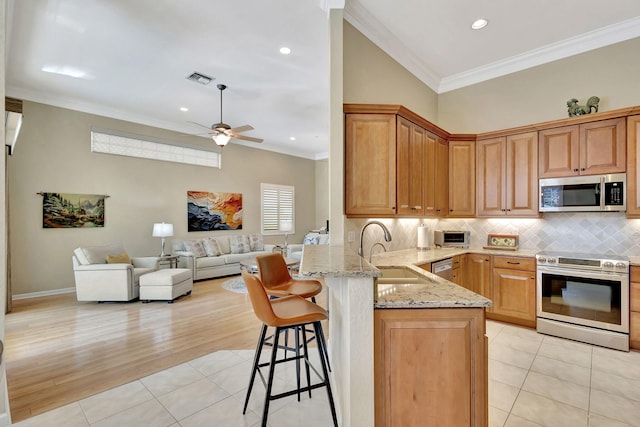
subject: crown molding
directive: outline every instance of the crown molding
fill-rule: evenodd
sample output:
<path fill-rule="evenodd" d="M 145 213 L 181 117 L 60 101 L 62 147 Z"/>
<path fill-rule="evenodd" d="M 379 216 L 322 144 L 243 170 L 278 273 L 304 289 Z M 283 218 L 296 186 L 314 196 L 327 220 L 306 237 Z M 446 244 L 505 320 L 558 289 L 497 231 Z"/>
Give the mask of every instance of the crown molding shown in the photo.
<path fill-rule="evenodd" d="M 344 12 L 344 18 L 371 41 L 429 87 L 436 91 L 440 83 L 441 77 L 431 69 L 417 56 L 412 53 L 410 49 L 362 6 L 357 0 L 349 0 L 346 5 Z"/>
<path fill-rule="evenodd" d="M 373 16 L 356 0 L 351 0 L 346 3 L 344 14 L 345 19 L 376 45 L 438 94 L 447 92 L 551 62 L 634 38 L 640 37 L 640 17 L 634 18 L 604 27 L 555 43 L 550 44 L 536 49 L 479 67 L 449 76 L 441 77 L 435 72 L 420 58 L 412 53 L 409 48 Z"/>
<path fill-rule="evenodd" d="M 443 78 L 438 87 L 438 94 L 453 90 L 540 65 L 558 60 L 627 40 L 640 36 L 640 16 L 589 32 L 555 43 L 551 44 L 480 67 Z"/>

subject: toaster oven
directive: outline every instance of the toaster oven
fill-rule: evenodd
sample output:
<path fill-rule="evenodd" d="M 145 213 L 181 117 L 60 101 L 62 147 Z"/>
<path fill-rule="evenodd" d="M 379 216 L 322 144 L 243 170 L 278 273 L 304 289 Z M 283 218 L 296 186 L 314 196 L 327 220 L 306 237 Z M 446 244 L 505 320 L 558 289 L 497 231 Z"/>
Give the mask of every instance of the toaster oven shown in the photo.
<path fill-rule="evenodd" d="M 439 230 L 434 230 L 434 245 L 437 247 L 447 247 L 464 248 L 468 248 L 470 244 L 470 231 Z"/>

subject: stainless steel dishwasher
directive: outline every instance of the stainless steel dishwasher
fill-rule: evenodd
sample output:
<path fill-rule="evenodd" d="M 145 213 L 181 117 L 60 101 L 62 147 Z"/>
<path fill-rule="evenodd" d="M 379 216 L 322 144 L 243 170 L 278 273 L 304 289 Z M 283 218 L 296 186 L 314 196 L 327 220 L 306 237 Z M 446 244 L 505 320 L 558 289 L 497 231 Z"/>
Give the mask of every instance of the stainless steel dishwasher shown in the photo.
<path fill-rule="evenodd" d="M 448 258 L 437 262 L 433 262 L 431 265 L 431 271 L 432 273 L 445 279 L 451 281 L 453 276 L 452 265 L 452 259 Z"/>

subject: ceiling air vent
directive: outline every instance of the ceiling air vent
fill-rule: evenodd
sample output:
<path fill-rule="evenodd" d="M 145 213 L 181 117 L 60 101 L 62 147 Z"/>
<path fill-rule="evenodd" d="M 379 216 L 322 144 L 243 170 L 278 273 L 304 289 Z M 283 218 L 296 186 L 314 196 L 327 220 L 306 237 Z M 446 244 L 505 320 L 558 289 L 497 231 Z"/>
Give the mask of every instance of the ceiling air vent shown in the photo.
<path fill-rule="evenodd" d="M 187 79 L 201 84 L 206 85 L 210 83 L 210 82 L 214 80 L 214 78 L 203 74 L 198 72 L 193 72 L 192 74 L 187 77 Z"/>

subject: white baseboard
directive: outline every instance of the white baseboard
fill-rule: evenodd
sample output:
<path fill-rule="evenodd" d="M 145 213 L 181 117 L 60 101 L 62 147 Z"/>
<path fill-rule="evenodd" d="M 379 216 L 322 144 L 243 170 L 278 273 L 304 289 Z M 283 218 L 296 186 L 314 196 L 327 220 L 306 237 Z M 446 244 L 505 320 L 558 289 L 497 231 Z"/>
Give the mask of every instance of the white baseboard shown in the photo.
<path fill-rule="evenodd" d="M 62 294 L 71 293 L 75 293 L 76 290 L 74 286 L 69 288 L 65 288 L 52 290 L 35 292 L 31 293 L 12 295 L 12 300 L 16 300 L 32 298 Z"/>
<path fill-rule="evenodd" d="M 7 413 L 4 413 L 0 414 L 0 426 L 2 427 L 11 426 L 12 424 L 10 415 Z"/>

